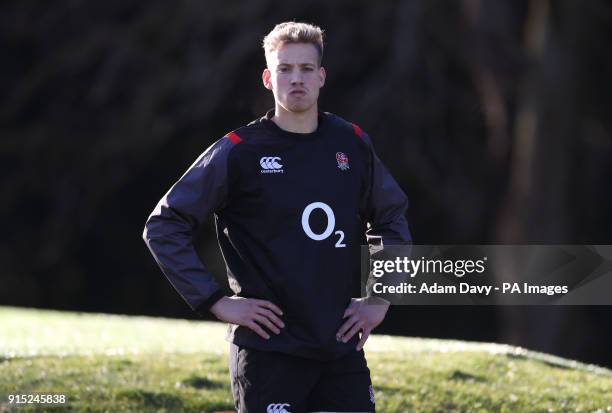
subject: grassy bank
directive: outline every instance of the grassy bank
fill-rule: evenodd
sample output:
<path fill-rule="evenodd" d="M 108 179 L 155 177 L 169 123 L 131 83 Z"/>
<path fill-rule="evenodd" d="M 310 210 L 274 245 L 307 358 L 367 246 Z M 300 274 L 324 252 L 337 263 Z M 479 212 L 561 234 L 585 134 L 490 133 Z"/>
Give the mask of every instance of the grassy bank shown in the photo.
<path fill-rule="evenodd" d="M 209 412 L 232 409 L 227 369 L 227 344 L 224 340 L 225 326 L 217 323 L 97 314 L 72 313 L 0 307 L 0 411 L 115 412 Z M 492 344 L 382 336 L 375 335 L 367 342 L 366 351 L 376 391 L 378 412 L 612 412 L 612 371 L 514 347 Z M 8 403 L 7 395 L 29 392 L 66 394 L 69 402 L 64 406 L 21 405 L 16 409 Z"/>

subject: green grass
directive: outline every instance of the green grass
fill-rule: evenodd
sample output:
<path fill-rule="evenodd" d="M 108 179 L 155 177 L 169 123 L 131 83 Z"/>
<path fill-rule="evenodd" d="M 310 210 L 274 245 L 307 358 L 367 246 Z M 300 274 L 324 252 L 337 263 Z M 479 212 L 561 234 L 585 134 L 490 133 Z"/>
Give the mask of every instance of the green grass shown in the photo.
<path fill-rule="evenodd" d="M 60 312 L 0 307 L 0 412 L 209 412 L 232 409 L 227 367 L 227 344 L 224 340 L 225 328 L 224 324 L 155 318 Z M 506 345 L 382 336 L 373 335 L 367 342 L 366 351 L 375 387 L 377 412 L 612 412 L 612 371 Z M 36 405 L 11 407 L 6 395 L 27 392 L 66 394 L 69 402 L 67 406 L 55 407 Z"/>

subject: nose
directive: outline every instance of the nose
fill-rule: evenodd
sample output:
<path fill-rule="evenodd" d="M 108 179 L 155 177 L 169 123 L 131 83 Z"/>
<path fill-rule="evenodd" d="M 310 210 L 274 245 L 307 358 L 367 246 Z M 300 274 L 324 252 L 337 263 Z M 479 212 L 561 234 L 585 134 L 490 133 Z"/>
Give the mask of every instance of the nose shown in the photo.
<path fill-rule="evenodd" d="M 301 74 L 299 70 L 296 70 L 295 72 L 294 70 L 291 76 L 290 81 L 292 85 L 302 85 L 303 83 L 302 75 Z"/>

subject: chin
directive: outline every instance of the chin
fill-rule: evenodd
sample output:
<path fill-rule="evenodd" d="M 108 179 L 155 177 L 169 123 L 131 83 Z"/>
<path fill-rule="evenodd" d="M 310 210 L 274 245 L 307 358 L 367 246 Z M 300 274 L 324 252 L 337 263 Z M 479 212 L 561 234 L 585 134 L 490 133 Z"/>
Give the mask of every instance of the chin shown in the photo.
<path fill-rule="evenodd" d="M 313 104 L 310 102 L 301 102 L 299 103 L 290 103 L 285 106 L 286 109 L 291 112 L 296 113 L 303 113 L 308 111 L 313 108 Z"/>

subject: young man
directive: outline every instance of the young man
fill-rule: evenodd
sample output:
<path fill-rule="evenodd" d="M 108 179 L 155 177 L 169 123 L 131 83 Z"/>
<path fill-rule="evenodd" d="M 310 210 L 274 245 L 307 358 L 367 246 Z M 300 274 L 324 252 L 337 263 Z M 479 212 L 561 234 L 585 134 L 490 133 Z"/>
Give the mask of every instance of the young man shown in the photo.
<path fill-rule="evenodd" d="M 321 28 L 303 23 L 287 22 L 278 25 L 263 39 L 267 66 L 262 75 L 263 85 L 274 94 L 275 108 L 262 117 L 224 136 L 205 151 L 160 201 L 148 219 L 143 236 L 154 257 L 168 279 L 189 305 L 200 314 L 210 311 L 220 320 L 230 323 L 227 339 L 230 343 L 230 373 L 233 394 L 238 412 L 294 413 L 312 411 L 375 412 L 375 402 L 368 369 L 362 348 L 371 330 L 381 323 L 389 304 L 376 298 L 351 298 L 359 283 L 359 248 L 365 232 L 369 244 L 408 244 L 411 240 L 405 216 L 407 198 L 374 153 L 370 139 L 359 127 L 329 113 L 319 112 L 317 104 L 319 90 L 325 83 L 326 71 L 321 65 L 323 45 Z M 191 241 L 195 230 L 212 213 L 215 217 L 218 240 L 226 263 L 230 286 L 235 295 L 227 298 L 198 258 Z"/>

